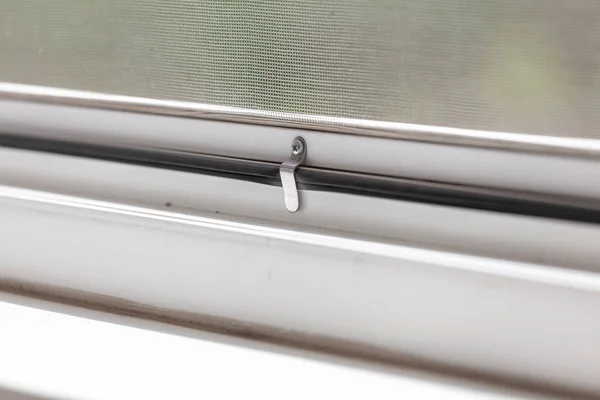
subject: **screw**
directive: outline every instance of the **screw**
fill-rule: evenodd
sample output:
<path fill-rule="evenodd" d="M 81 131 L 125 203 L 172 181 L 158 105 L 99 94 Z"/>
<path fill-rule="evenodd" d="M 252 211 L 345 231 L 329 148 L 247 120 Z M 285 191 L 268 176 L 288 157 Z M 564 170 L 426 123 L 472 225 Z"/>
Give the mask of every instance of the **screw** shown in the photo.
<path fill-rule="evenodd" d="M 292 151 L 294 155 L 297 155 L 303 153 L 304 149 L 304 145 L 301 140 L 297 139 L 295 139 L 292 144 Z"/>

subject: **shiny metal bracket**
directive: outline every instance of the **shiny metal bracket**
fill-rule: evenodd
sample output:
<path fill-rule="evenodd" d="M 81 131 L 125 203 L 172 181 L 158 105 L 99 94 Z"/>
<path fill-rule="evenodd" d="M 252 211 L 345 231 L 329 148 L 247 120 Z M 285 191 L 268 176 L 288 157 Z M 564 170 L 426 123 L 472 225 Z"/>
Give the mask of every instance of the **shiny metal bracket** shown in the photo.
<path fill-rule="evenodd" d="M 299 208 L 299 199 L 295 176 L 295 169 L 305 161 L 307 154 L 307 148 L 306 143 L 302 137 L 296 137 L 292 143 L 292 152 L 289 159 L 282 163 L 279 170 L 281 178 L 284 194 L 285 205 L 288 211 L 292 213 L 296 212 Z"/>

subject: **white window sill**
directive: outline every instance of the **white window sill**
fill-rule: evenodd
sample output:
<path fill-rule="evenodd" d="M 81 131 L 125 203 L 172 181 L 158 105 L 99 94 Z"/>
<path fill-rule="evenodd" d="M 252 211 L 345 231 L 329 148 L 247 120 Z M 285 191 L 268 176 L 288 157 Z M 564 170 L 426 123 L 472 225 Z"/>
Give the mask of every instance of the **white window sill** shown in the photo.
<path fill-rule="evenodd" d="M 39 397 L 55 399 L 123 399 L 250 398 L 273 399 L 342 398 L 347 399 L 370 398 L 383 399 L 404 396 L 411 399 L 430 398 L 456 399 L 527 398 L 522 394 L 500 392 L 414 373 L 383 372 L 315 359 L 254 348 L 226 343 L 226 338 L 201 333 L 181 328 L 172 328 L 159 324 L 42 302 L 0 293 L 0 388 Z M 95 319 L 83 318 L 82 313 Z"/>

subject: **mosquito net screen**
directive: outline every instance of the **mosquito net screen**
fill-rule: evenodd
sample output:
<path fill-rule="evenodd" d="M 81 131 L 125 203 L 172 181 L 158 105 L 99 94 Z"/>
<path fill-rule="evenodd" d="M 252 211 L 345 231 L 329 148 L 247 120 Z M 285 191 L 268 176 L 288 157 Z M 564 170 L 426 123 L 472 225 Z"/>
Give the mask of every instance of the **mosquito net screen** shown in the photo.
<path fill-rule="evenodd" d="M 169 0 L 1 0 L 0 5 L 0 81 L 140 97 L 236 107 L 248 109 L 511 132 L 589 137 L 600 136 L 600 51 L 600 0 Z"/>

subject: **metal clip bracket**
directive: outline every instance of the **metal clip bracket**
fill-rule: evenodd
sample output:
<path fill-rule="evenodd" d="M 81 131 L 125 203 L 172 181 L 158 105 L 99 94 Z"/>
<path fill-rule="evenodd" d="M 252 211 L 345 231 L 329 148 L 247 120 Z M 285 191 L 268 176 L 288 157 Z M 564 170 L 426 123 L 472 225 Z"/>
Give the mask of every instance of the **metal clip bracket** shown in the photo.
<path fill-rule="evenodd" d="M 305 161 L 307 154 L 307 148 L 306 143 L 302 137 L 296 137 L 292 143 L 292 152 L 289 159 L 282 163 L 279 169 L 284 193 L 285 206 L 289 212 L 294 213 L 299 209 L 299 199 L 295 176 L 295 169 Z"/>

